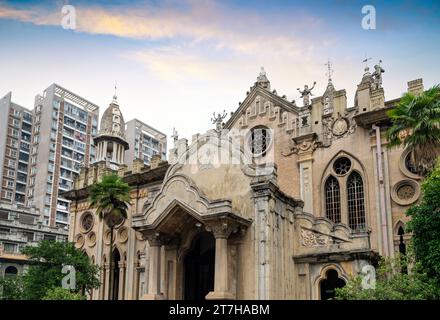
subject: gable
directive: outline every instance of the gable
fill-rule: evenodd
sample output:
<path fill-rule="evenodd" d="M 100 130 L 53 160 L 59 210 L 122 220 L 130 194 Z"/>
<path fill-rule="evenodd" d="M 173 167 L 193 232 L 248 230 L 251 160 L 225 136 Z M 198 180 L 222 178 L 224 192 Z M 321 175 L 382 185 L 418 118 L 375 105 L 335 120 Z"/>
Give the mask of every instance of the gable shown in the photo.
<path fill-rule="evenodd" d="M 279 96 L 278 95 L 258 86 L 254 86 L 251 91 L 235 113 L 231 117 L 225 125 L 224 129 L 233 129 L 231 128 L 243 129 L 248 127 L 249 122 L 258 117 L 267 117 L 270 121 L 274 121 L 276 126 L 282 127 L 284 125 L 287 132 L 291 132 L 295 129 L 295 125 L 300 109 L 294 104 Z"/>

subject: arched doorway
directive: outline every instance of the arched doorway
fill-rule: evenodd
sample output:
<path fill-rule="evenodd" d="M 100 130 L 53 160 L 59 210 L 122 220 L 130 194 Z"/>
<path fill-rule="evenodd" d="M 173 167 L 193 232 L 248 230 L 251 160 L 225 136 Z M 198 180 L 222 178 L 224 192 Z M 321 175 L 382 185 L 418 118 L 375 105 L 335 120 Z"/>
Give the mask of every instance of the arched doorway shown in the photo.
<path fill-rule="evenodd" d="M 119 294 L 119 263 L 121 259 L 121 257 L 118 249 L 115 248 L 113 252 L 112 270 L 113 274 L 112 289 L 112 300 L 118 300 Z"/>
<path fill-rule="evenodd" d="M 5 277 L 12 278 L 16 277 L 18 273 L 18 269 L 14 266 L 8 266 L 5 270 Z"/>
<path fill-rule="evenodd" d="M 215 239 L 211 233 L 206 232 L 202 232 L 193 239 L 191 248 L 184 260 L 184 300 L 204 300 L 206 295 L 210 292 L 214 290 L 214 280 L 215 248 Z"/>
<path fill-rule="evenodd" d="M 321 300 L 326 300 L 331 299 L 335 297 L 335 289 L 337 288 L 341 288 L 345 286 L 345 282 L 343 279 L 339 278 L 338 273 L 337 271 L 333 269 L 329 269 L 326 273 L 326 278 L 324 279 L 320 282 L 320 286 Z"/>

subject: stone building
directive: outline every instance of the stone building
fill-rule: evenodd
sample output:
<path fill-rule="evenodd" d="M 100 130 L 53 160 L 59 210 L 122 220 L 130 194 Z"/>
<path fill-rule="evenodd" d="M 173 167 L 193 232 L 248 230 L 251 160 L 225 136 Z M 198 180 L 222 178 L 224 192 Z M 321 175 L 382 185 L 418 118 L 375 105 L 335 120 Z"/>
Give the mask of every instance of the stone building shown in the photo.
<path fill-rule="evenodd" d="M 312 87 L 300 91 L 303 101 L 302 107 L 275 92 L 263 69 L 239 107 L 224 124 L 225 114 L 213 117 L 217 128 L 201 135 L 194 135 L 191 142 L 176 137 L 167 163 L 156 156 L 147 167 L 138 159 L 128 168 L 124 161 L 124 150 L 129 147 L 125 139 L 123 118 L 115 98 L 101 120 L 101 132 L 95 140 L 97 147 L 97 161 L 81 170 L 72 190 L 64 194 L 71 202 L 70 238 L 101 267 L 102 287 L 91 294 L 93 299 L 325 299 L 333 296 L 335 287 L 343 286 L 351 275 L 359 274 L 364 266 L 373 263 L 378 255 L 393 256 L 396 251 L 405 252 L 405 210 L 420 197 L 420 177 L 416 173 L 406 150 L 386 148 L 384 133 L 390 123 L 386 113 L 399 99 L 386 101 L 382 84 L 382 66 L 376 65 L 372 74 L 367 67 L 356 90 L 354 105 L 348 104 L 345 90 L 336 88 L 329 76 L 326 91 L 320 96 L 310 99 Z M 89 187 L 108 172 L 116 172 L 132 187 L 129 217 L 116 228 L 115 245 L 109 249 L 109 230 L 90 208 L 87 200 Z M 408 82 L 408 90 L 415 93 L 423 92 L 423 85 L 420 79 Z M 108 270 L 110 254 L 114 268 Z M 113 281 L 109 283 L 111 272 Z"/>
<path fill-rule="evenodd" d="M 11 203 L 0 201 L 0 278 L 21 274 L 26 270 L 28 263 L 28 258 L 20 252 L 24 247 L 37 245 L 41 240 L 52 240 L 65 242 L 68 238 L 68 233 L 67 228 L 59 227 L 52 227 L 44 225 L 38 210 L 39 209 L 26 207 L 16 203 Z"/>

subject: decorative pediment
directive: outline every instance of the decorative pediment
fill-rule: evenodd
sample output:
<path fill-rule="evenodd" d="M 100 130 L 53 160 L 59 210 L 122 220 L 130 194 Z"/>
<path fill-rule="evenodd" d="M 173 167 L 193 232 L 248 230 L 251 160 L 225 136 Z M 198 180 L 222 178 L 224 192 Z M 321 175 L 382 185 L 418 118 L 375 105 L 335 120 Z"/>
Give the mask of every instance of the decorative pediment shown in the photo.
<path fill-rule="evenodd" d="M 286 131 L 294 131 L 296 124 L 296 120 L 299 109 L 294 102 L 287 101 L 283 95 L 283 97 L 277 96 L 275 89 L 273 93 L 259 86 L 255 86 L 237 110 L 231 117 L 225 125 L 225 129 L 231 129 L 232 127 L 245 128 L 247 127 L 250 121 L 260 116 L 268 117 L 272 121 L 276 121 L 279 126 L 286 125 Z"/>

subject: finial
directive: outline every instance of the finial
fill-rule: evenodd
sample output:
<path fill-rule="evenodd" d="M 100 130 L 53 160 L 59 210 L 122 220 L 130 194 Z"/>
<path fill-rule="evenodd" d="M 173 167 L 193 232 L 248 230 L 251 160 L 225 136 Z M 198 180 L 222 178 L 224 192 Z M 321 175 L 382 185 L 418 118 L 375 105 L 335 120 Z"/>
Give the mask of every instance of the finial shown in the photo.
<path fill-rule="evenodd" d="M 173 138 L 174 143 L 176 143 L 178 139 L 178 133 L 174 127 L 173 129 L 173 133 L 171 137 Z"/>
<path fill-rule="evenodd" d="M 367 72 L 369 71 L 368 61 L 372 59 L 371 57 L 367 57 L 366 53 L 365 55 L 365 59 L 361 62 L 365 63 L 365 66 L 364 71 Z"/>
<path fill-rule="evenodd" d="M 261 67 L 260 70 L 260 76 L 262 76 L 266 75 L 266 73 L 264 67 Z"/>
<path fill-rule="evenodd" d="M 326 73 L 326 74 L 328 77 L 328 82 L 330 83 L 332 82 L 332 78 L 331 77 L 333 73 L 333 69 L 331 67 L 331 63 L 329 59 L 328 59 L 327 63 L 323 65 L 326 65 L 328 69 Z"/>
<path fill-rule="evenodd" d="M 114 90 L 113 101 L 113 102 L 117 102 L 117 83 L 115 82 Z"/>

